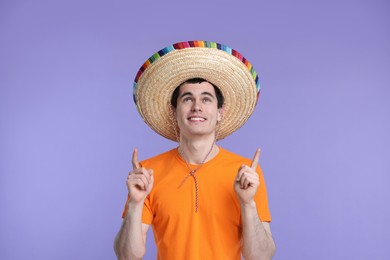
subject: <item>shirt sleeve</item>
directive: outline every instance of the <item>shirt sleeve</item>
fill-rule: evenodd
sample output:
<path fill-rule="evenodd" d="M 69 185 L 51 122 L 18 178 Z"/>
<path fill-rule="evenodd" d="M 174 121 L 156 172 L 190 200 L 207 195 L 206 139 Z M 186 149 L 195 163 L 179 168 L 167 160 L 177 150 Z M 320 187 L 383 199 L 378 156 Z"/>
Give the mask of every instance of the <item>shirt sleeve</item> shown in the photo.
<path fill-rule="evenodd" d="M 271 215 L 269 210 L 267 194 L 266 186 L 262 170 L 261 169 L 259 165 L 256 170 L 259 175 L 260 184 L 255 196 L 254 200 L 255 200 L 258 213 L 259 217 L 262 222 L 271 222 Z"/>

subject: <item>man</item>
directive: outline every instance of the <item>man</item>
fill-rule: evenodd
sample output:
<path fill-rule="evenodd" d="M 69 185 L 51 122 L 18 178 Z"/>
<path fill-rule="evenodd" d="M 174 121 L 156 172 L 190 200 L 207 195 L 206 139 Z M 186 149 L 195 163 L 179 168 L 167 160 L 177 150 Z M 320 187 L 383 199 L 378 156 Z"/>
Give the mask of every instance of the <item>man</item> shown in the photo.
<path fill-rule="evenodd" d="M 246 259 L 271 259 L 275 251 L 269 222 L 271 221 L 263 176 L 258 163 L 261 150 L 257 150 L 252 161 L 232 153 L 216 145 L 216 141 L 225 137 L 241 127 L 252 113 L 258 98 L 259 87 L 257 75 L 248 61 L 242 55 L 226 46 L 211 42 L 194 41 L 175 44 L 159 51 L 142 66 L 136 78 L 134 88 L 134 97 L 138 110 L 145 121 L 151 128 L 161 135 L 179 143 L 178 147 L 140 163 L 138 159 L 138 150 L 134 150 L 132 161 L 133 167 L 127 178 L 128 198 L 123 215 L 122 225 L 115 240 L 115 249 L 118 259 L 142 259 L 145 253 L 146 232 L 152 225 L 158 252 L 158 259 L 240 259 L 242 255 Z"/>

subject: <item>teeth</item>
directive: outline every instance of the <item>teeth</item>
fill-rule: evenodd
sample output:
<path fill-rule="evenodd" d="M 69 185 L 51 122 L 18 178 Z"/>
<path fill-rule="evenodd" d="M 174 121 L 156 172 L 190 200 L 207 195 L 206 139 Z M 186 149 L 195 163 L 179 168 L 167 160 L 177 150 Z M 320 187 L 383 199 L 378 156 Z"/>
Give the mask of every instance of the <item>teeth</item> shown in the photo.
<path fill-rule="evenodd" d="M 196 117 L 191 117 L 190 120 L 193 121 L 204 121 L 205 119 L 204 118 Z"/>

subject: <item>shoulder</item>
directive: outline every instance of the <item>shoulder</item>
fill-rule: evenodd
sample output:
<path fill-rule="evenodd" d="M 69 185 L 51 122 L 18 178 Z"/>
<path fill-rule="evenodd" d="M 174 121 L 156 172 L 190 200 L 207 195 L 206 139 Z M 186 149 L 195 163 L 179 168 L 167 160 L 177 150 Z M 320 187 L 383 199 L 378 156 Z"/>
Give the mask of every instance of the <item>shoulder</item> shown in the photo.
<path fill-rule="evenodd" d="M 220 155 L 221 159 L 234 163 L 244 163 L 246 164 L 251 162 L 251 160 L 247 158 L 230 151 L 220 147 L 219 146 L 220 150 Z"/>
<path fill-rule="evenodd" d="M 144 166 L 163 163 L 169 161 L 173 159 L 177 156 L 177 152 L 175 148 L 157 155 L 147 159 L 144 160 L 140 163 Z"/>

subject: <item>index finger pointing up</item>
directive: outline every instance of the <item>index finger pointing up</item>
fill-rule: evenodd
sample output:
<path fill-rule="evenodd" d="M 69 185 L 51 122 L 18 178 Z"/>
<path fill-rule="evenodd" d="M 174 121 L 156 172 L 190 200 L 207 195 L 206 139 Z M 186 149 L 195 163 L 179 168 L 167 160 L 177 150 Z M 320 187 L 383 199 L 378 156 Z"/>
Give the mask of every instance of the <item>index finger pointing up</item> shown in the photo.
<path fill-rule="evenodd" d="M 260 155 L 260 149 L 258 148 L 255 153 L 254 157 L 251 164 L 251 168 L 254 170 L 256 170 L 256 168 L 257 168 Z"/>
<path fill-rule="evenodd" d="M 132 159 L 132 161 L 133 169 L 137 169 L 140 168 L 140 165 L 138 161 L 138 151 L 136 147 L 133 152 Z"/>

